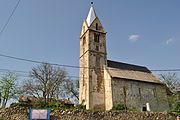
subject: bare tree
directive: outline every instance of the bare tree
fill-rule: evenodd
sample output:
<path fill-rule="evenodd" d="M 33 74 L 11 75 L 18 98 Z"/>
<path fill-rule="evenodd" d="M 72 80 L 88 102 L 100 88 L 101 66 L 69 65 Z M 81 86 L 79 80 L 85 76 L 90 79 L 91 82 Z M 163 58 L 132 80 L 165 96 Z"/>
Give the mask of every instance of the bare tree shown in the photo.
<path fill-rule="evenodd" d="M 65 80 L 66 80 L 67 72 L 59 67 L 56 67 L 51 65 L 47 63 L 44 63 L 38 66 L 33 68 L 30 74 L 31 79 L 25 82 L 24 87 L 24 91 L 25 89 L 26 93 L 34 96 L 40 97 L 42 96 L 46 102 L 50 100 L 49 98 L 55 98 L 59 93 L 56 91 L 60 89 L 60 87 Z"/>
<path fill-rule="evenodd" d="M 68 94 L 70 94 L 71 97 L 77 99 L 75 100 L 79 100 L 79 80 L 71 80 L 69 79 L 65 81 L 65 83 L 64 87 L 66 90 Z"/>
<path fill-rule="evenodd" d="M 171 91 L 172 92 L 180 91 L 180 79 L 178 78 L 176 73 L 168 73 L 166 74 L 160 74 L 160 79 L 161 79 L 163 83 L 167 84 L 166 85 Z"/>
<path fill-rule="evenodd" d="M 180 100 L 180 92 L 179 94 L 180 90 L 180 80 L 177 75 L 176 73 L 169 73 L 165 74 L 160 74 L 160 79 L 161 79 L 163 83 L 165 83 L 168 89 L 167 88 L 168 92 L 168 96 L 166 97 L 168 97 L 169 105 L 170 107 L 174 107 L 173 106 L 176 102 Z"/>
<path fill-rule="evenodd" d="M 39 89 L 37 84 L 35 84 L 36 81 L 32 79 L 29 79 L 25 81 L 23 85 L 23 92 L 28 95 L 35 97 L 41 97 L 41 96 L 40 93 L 41 95 L 41 90 L 39 90 L 40 88 Z"/>

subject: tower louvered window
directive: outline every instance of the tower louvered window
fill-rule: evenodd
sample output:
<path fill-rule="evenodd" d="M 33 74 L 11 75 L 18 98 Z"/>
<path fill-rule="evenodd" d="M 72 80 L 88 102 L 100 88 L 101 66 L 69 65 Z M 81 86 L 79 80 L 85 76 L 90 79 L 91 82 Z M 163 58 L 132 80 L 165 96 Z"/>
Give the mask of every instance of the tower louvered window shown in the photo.
<path fill-rule="evenodd" d="M 99 39 L 100 35 L 96 33 L 94 33 L 94 42 L 95 42 L 99 43 Z"/>

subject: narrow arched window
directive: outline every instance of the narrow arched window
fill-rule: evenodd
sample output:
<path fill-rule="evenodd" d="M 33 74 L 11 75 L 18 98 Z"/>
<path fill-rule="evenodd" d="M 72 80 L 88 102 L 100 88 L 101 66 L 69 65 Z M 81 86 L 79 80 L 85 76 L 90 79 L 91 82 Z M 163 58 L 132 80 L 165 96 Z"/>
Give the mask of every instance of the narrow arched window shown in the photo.
<path fill-rule="evenodd" d="M 96 23 L 96 30 L 98 30 L 98 23 Z"/>
<path fill-rule="evenodd" d="M 86 42 L 86 37 L 84 35 L 83 40 L 83 46 Z"/>

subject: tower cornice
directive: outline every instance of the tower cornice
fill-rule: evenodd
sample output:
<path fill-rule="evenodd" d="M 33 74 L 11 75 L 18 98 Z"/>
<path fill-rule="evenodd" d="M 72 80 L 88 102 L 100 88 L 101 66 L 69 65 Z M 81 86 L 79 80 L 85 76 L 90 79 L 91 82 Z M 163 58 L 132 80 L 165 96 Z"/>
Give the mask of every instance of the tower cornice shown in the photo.
<path fill-rule="evenodd" d="M 87 32 L 87 31 L 91 31 L 103 34 L 106 34 L 108 32 L 103 32 L 96 30 L 92 29 L 89 27 L 80 37 L 81 40 L 82 38 Z"/>

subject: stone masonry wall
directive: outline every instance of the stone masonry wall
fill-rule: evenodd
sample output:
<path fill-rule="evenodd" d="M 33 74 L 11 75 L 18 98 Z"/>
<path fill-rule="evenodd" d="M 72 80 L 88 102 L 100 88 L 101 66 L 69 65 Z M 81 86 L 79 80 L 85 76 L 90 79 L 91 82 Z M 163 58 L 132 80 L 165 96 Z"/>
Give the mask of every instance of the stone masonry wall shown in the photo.
<path fill-rule="evenodd" d="M 98 112 L 94 112 L 78 110 L 65 110 L 67 111 L 60 110 L 56 110 L 52 112 L 51 113 L 51 120 L 175 120 L 176 118 L 176 116 L 172 114 L 164 113 L 142 112 L 136 112 L 120 111 L 116 111 Z M 0 112 L 0 118 L 5 118 L 1 120 L 26 120 L 28 119 L 27 114 L 28 114 L 28 110 L 26 109 L 18 108 L 7 108 L 5 109 L 1 109 Z"/>
<path fill-rule="evenodd" d="M 131 80 L 117 79 L 113 79 L 112 82 L 113 105 L 120 104 L 118 103 L 125 104 L 126 104 L 128 108 L 134 108 L 140 111 L 142 110 L 142 108 L 146 106 L 146 103 L 149 103 L 151 111 L 162 111 L 160 112 L 167 110 L 169 107 L 167 100 L 166 92 L 164 87 L 162 85 L 150 83 L 140 82 Z"/>

